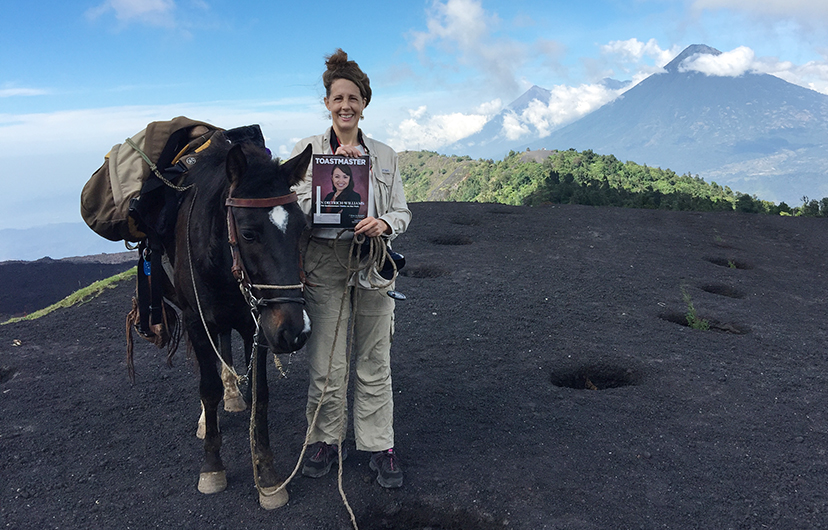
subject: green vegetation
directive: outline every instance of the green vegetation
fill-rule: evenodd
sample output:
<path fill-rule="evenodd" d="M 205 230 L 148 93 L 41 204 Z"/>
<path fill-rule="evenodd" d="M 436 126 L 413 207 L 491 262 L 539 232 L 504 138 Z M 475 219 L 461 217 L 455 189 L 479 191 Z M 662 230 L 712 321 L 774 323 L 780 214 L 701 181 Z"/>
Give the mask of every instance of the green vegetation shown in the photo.
<path fill-rule="evenodd" d="M 467 156 L 443 156 L 435 152 L 425 151 L 407 151 L 400 154 L 400 169 L 404 184 L 407 201 L 418 202 L 437 200 L 448 200 L 444 189 L 451 187 L 452 183 L 459 182 L 468 175 L 468 168 L 476 164 Z"/>
<path fill-rule="evenodd" d="M 95 298 L 101 294 L 105 289 L 114 288 L 119 282 L 136 277 L 137 271 L 135 266 L 126 271 L 105 279 L 97 281 L 85 288 L 79 290 L 71 294 L 62 300 L 46 308 L 37 311 L 25 316 L 12 318 L 1 324 L 7 324 L 24 320 L 33 320 L 46 315 L 58 309 L 79 305 Z"/>
<path fill-rule="evenodd" d="M 679 175 L 668 169 L 655 168 L 630 162 L 622 162 L 611 155 L 599 155 L 590 150 L 579 152 L 572 149 L 566 151 L 551 151 L 524 153 L 511 151 L 502 161 L 472 160 L 468 157 L 446 156 L 427 151 L 408 151 L 400 154 L 400 169 L 408 201 L 441 201 L 493 202 L 514 205 L 573 204 L 695 211 L 734 211 L 783 215 L 798 215 L 828 217 L 828 197 L 818 201 L 803 197 L 802 207 L 791 207 L 783 202 L 778 204 L 730 189 L 689 174 Z"/>
<path fill-rule="evenodd" d="M 692 299 L 685 286 L 681 286 L 681 290 L 683 299 L 687 306 L 687 311 L 685 315 L 688 325 L 691 328 L 705 331 L 710 329 L 709 321 L 698 317 Z"/>

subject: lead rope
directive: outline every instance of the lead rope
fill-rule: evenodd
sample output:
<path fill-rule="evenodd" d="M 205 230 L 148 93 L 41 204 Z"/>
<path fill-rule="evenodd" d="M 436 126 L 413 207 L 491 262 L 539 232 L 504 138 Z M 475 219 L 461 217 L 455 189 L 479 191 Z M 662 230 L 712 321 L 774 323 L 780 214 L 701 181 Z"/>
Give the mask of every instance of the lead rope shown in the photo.
<path fill-rule="evenodd" d="M 190 234 L 190 224 L 191 216 L 197 195 L 198 187 L 193 187 L 193 197 L 188 209 L 186 237 L 188 260 L 188 264 L 198 311 L 200 318 L 209 341 L 216 355 L 221 362 L 224 368 L 228 369 L 236 380 L 238 382 L 240 379 L 233 366 L 228 364 L 221 356 L 207 325 L 201 305 L 193 267 Z"/>
<path fill-rule="evenodd" d="M 334 246 L 334 254 L 339 262 L 347 271 L 346 285 L 341 296 L 339 314 L 328 362 L 328 367 L 324 386 L 306 434 L 301 453 L 291 474 L 272 494 L 286 488 L 299 471 L 306 452 L 311 434 L 317 422 L 319 413 L 329 386 L 333 358 L 344 311 L 346 297 L 351 290 L 350 281 L 353 275 L 373 265 L 377 266 L 377 270 L 381 270 L 384 262 L 378 259 L 391 259 L 387 254 L 386 247 L 380 236 L 371 238 L 367 238 L 362 235 L 355 235 L 350 244 L 347 264 L 343 263 L 336 251 L 336 244 L 340 239 L 345 230 L 338 232 Z M 350 335 L 346 351 L 346 372 L 344 384 L 345 394 L 340 411 L 342 422 L 338 444 L 338 457 L 339 461 L 338 480 L 338 490 L 350 517 L 354 530 L 358 530 L 357 522 L 344 490 L 342 479 L 343 475 L 342 468 L 342 443 L 348 420 L 344 416 L 344 411 L 347 400 L 347 391 L 349 382 L 350 362 L 354 339 L 353 332 L 355 319 L 351 318 L 349 329 Z M 358 256 L 362 246 L 367 239 L 369 244 L 369 258 L 363 266 L 353 266 L 353 259 Z M 397 277 L 396 265 L 394 263 L 394 273 L 391 280 L 378 288 L 391 285 Z M 358 297 L 353 297 L 351 313 L 355 314 Z M 375 248 L 381 248 L 384 252 L 376 252 Z M 372 282 L 372 287 L 377 287 Z"/>

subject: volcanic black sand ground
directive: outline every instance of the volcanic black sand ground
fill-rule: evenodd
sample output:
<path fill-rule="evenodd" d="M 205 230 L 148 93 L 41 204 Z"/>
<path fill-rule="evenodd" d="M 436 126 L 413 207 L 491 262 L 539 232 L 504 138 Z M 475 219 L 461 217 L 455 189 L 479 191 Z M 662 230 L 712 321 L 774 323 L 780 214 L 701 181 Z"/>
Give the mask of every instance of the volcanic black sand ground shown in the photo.
<path fill-rule="evenodd" d="M 361 529 L 613 529 L 617 528 L 796 529 L 828 527 L 828 360 L 826 356 L 826 219 L 561 206 L 530 208 L 483 204 L 420 203 L 412 205 L 414 223 L 395 246 L 409 262 L 397 286 L 409 299 L 397 304 L 393 360 L 398 450 L 406 464 L 405 486 L 393 492 L 381 489 L 368 468 L 368 455 L 352 451 L 344 467 L 344 488 Z M 270 513 L 259 508 L 251 471 L 247 414 L 221 413 L 229 485 L 225 492 L 206 497 L 195 490 L 203 448 L 194 435 L 199 408 L 193 362 L 180 352 L 171 370 L 164 365 L 164 353 L 141 341 L 136 351 L 137 383 L 129 385 L 125 362 L 124 320 L 133 286 L 124 284 L 91 302 L 34 321 L 0 326 L 0 527 L 16 529 L 85 528 L 347 529 L 352 526 L 338 494 L 335 473 L 321 479 L 296 478 L 290 485 L 290 504 Z M 305 427 L 306 364 L 303 352 L 281 358 L 290 374 L 280 381 L 271 369 L 271 433 L 279 470 L 288 475 L 300 451 Z M 2 293 L 14 301 L 32 280 L 44 294 L 54 284 L 76 286 L 77 280 L 33 265 Z M 712 329 L 705 331 L 688 328 L 682 289 Z"/>

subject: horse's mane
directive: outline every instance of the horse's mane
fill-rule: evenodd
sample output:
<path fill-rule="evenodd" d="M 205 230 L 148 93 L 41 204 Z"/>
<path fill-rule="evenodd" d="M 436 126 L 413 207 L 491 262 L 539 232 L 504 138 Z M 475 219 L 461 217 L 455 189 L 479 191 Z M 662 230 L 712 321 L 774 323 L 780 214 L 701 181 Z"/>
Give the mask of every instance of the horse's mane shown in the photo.
<path fill-rule="evenodd" d="M 265 197 L 274 195 L 280 188 L 281 183 L 273 178 L 281 162 L 279 158 L 272 158 L 269 151 L 251 142 L 239 143 L 247 159 L 249 171 L 237 191 L 243 193 L 245 197 Z M 215 200 L 222 199 L 229 184 L 225 171 L 226 160 L 231 144 L 220 141 L 220 143 L 205 150 L 197 166 L 191 169 L 190 181 L 196 183 L 206 195 Z M 288 189 L 287 183 L 283 182 L 284 191 Z M 207 176 L 210 172 L 214 176 Z"/>

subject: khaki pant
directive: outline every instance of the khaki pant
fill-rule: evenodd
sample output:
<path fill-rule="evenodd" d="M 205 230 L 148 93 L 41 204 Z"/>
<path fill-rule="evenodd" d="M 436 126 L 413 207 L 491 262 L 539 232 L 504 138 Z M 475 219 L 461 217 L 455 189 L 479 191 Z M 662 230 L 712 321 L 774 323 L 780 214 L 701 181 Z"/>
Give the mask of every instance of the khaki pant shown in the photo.
<path fill-rule="evenodd" d="M 307 344 L 310 372 L 310 381 L 306 414 L 310 424 L 325 385 L 333 341 L 337 337 L 330 370 L 330 377 L 325 397 L 309 442 L 323 441 L 330 444 L 337 443 L 341 432 L 344 432 L 348 415 L 346 406 L 347 390 L 345 386 L 347 338 L 350 318 L 354 318 L 354 339 L 352 361 L 355 365 L 354 400 L 353 410 L 356 447 L 362 451 L 380 451 L 394 447 L 393 418 L 393 397 L 390 367 L 390 350 L 393 332 L 395 303 L 385 292 L 393 286 L 378 290 L 349 287 L 343 306 L 342 299 L 348 279 L 347 270 L 349 241 L 322 240 L 311 238 L 305 257 L 305 271 L 308 283 L 305 290 L 306 307 L 313 328 Z M 340 321 L 340 307 L 344 310 Z M 336 259 L 335 251 L 342 263 Z"/>

